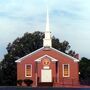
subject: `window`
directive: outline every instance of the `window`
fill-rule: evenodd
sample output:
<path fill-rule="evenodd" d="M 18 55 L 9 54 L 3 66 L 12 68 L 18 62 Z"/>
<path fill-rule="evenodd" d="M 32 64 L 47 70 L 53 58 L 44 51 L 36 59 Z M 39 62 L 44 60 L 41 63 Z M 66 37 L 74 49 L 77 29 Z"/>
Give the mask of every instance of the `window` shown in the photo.
<path fill-rule="evenodd" d="M 32 77 L 32 65 L 30 64 L 26 64 L 25 67 L 25 77 Z"/>
<path fill-rule="evenodd" d="M 49 66 L 50 64 L 50 60 L 48 58 L 44 58 L 42 62 L 44 66 Z"/>
<path fill-rule="evenodd" d="M 69 64 L 63 64 L 63 77 L 69 77 L 70 70 L 69 69 Z"/>

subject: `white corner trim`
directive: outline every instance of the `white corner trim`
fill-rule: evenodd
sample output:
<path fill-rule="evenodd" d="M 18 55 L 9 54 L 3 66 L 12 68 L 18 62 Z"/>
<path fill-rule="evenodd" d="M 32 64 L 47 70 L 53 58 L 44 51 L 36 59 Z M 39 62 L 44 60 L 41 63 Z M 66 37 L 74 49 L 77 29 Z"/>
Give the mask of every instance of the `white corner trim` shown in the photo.
<path fill-rule="evenodd" d="M 47 57 L 51 59 L 51 61 L 54 61 L 52 62 L 57 61 L 58 61 L 58 60 L 48 55 L 45 55 L 35 60 L 37 62 L 41 62 L 42 58 Z"/>
<path fill-rule="evenodd" d="M 45 47 L 41 47 L 43 48 L 38 49 L 31 53 L 26 55 L 15 61 L 17 63 L 19 63 L 25 58 L 32 55 L 33 54 L 34 54 L 39 51 L 43 49 Z"/>
<path fill-rule="evenodd" d="M 80 60 L 79 59 L 75 59 L 74 62 L 79 62 Z"/>
<path fill-rule="evenodd" d="M 58 52 L 63 55 L 74 60 L 74 62 L 79 62 L 80 60 L 73 57 L 60 51 L 52 47 L 50 48 L 54 50 L 57 52 Z"/>
<path fill-rule="evenodd" d="M 63 73 L 63 77 L 70 77 L 70 64 L 62 64 L 62 67 L 63 71 L 62 69 Z M 64 65 L 68 65 L 68 76 L 64 76 Z"/>
<path fill-rule="evenodd" d="M 32 77 L 32 64 L 25 64 L 25 77 Z M 29 65 L 31 66 L 31 76 L 27 76 L 26 73 L 26 66 Z"/>

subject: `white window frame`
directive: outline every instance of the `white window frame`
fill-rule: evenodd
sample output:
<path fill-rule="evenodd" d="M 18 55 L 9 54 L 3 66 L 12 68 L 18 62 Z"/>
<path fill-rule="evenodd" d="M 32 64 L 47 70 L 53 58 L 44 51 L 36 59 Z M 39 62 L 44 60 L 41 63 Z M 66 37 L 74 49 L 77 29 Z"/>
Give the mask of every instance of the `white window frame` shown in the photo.
<path fill-rule="evenodd" d="M 63 71 L 63 77 L 70 77 L 70 64 L 63 64 L 63 69 L 62 67 Z M 64 76 L 64 65 L 68 65 L 68 76 Z"/>
<path fill-rule="evenodd" d="M 32 64 L 25 64 L 25 77 L 32 77 Z M 27 76 L 26 69 L 27 65 L 30 65 L 31 67 L 31 76 Z"/>

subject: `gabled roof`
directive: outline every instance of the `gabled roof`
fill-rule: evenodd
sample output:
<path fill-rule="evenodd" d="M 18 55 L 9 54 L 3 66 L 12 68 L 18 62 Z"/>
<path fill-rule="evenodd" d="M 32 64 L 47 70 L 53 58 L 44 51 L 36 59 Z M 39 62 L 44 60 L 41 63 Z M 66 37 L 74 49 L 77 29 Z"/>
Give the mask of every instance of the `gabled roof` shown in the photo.
<path fill-rule="evenodd" d="M 63 55 L 64 56 L 65 56 L 71 59 L 76 62 L 79 62 L 79 59 L 77 59 L 71 56 L 60 51 L 52 47 L 48 48 L 52 50 L 53 50 Z M 46 47 L 41 47 L 43 48 L 38 49 L 31 53 L 27 55 L 26 55 L 23 57 L 15 61 L 17 63 L 18 63 L 24 60 L 24 58 L 25 58 L 34 54 L 44 49 Z"/>
<path fill-rule="evenodd" d="M 48 55 L 45 55 L 35 60 L 36 62 L 40 62 L 42 59 L 42 58 L 46 57 L 51 58 L 51 61 L 58 61 L 58 60 Z"/>
<path fill-rule="evenodd" d="M 15 61 L 16 62 L 20 62 L 25 58 L 32 55 L 33 54 L 34 54 L 39 51 L 43 49 L 44 47 L 41 48 L 36 50 L 31 53 L 26 55 Z"/>
<path fill-rule="evenodd" d="M 75 62 L 79 62 L 79 59 L 73 57 L 60 51 L 54 48 L 50 48 L 53 50 L 54 50 L 59 53 L 75 61 Z"/>

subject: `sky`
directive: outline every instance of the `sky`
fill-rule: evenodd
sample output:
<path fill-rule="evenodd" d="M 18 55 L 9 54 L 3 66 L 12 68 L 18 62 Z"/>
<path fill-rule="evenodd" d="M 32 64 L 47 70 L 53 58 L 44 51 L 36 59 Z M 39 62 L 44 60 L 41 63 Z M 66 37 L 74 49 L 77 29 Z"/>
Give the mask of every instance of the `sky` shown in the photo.
<path fill-rule="evenodd" d="M 46 15 L 46 8 L 48 5 L 49 10 L 50 24 L 50 30 L 55 37 L 59 38 L 59 39 L 61 42 L 65 40 L 66 40 L 70 43 L 71 47 L 71 49 L 76 51 L 76 52 L 80 54 L 80 57 L 85 57 L 90 59 L 90 0 L 0 0 L 0 59 L 1 61 L 6 53 L 7 53 L 6 48 L 8 44 L 8 43 L 12 42 L 11 43 L 18 37 L 19 37 L 23 36 L 25 32 L 29 32 L 31 33 L 37 31 L 45 31 Z"/>

